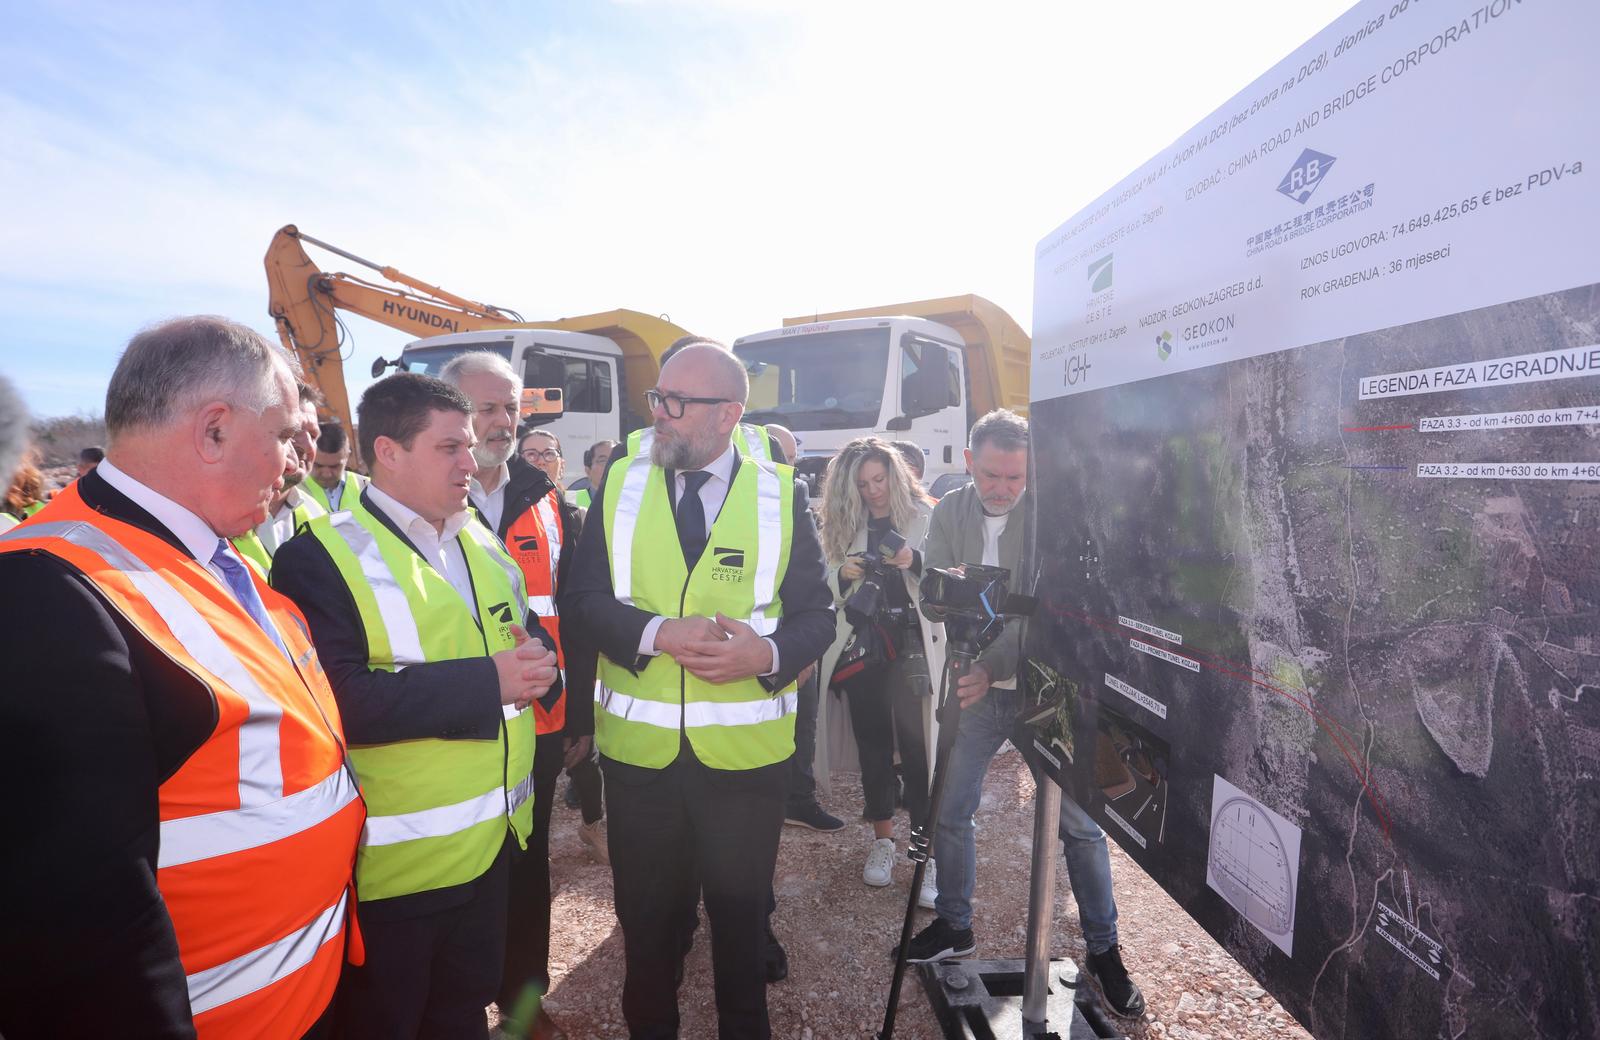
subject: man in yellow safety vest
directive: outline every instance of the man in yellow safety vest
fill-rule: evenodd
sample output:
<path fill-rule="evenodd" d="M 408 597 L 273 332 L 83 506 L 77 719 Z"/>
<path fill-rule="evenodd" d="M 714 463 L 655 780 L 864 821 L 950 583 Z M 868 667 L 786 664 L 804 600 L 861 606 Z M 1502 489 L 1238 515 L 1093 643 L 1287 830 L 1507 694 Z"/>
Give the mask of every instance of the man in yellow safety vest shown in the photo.
<path fill-rule="evenodd" d="M 369 386 L 358 408 L 361 449 L 373 478 L 357 499 L 282 546 L 274 560 L 273 582 L 302 608 L 338 701 L 369 813 L 355 870 L 362 926 L 369 943 L 366 965 L 346 972 L 339 995 L 339 1030 L 348 1037 L 485 1036 L 484 1008 L 495 996 L 505 939 L 509 860 L 531 833 L 535 719 L 529 706 L 558 680 L 555 657 L 528 607 L 521 574 L 492 532 L 470 517 L 467 488 L 475 468 L 469 400 L 448 384 L 420 374 L 400 373 Z"/>
<path fill-rule="evenodd" d="M 675 1037 L 678 1026 L 676 988 L 700 886 L 710 922 L 720 1037 L 769 1038 L 765 993 L 766 916 L 784 810 L 785 769 L 794 749 L 795 677 L 832 642 L 832 600 L 805 495 L 789 467 L 737 450 L 733 442 L 749 388 L 743 365 L 722 345 L 702 341 L 684 347 L 667 362 L 647 396 L 655 422 L 636 452 L 616 454 L 588 518 L 559 605 L 567 626 L 581 628 L 600 654 L 595 694 L 596 738 L 605 774 L 616 909 L 624 931 L 626 966 L 622 1008 L 633 1037 Z"/>

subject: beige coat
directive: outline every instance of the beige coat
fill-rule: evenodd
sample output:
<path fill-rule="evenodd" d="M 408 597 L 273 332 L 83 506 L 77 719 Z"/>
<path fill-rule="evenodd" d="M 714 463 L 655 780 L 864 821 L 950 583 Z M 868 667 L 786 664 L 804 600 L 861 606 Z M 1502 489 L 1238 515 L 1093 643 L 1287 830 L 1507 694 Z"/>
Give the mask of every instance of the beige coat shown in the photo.
<path fill-rule="evenodd" d="M 831 796 L 831 769 L 859 770 L 859 759 L 847 703 L 829 691 L 829 681 L 852 629 L 843 609 L 838 567 L 829 565 L 828 580 L 836 606 L 836 637 L 822 660 L 814 769 L 818 790 Z M 930 622 L 917 611 L 935 697 L 937 693 L 945 658 L 943 625 Z M 908 531 L 901 532 L 912 549 L 923 550 L 933 506 L 919 502 L 917 515 Z M 923 703 L 923 726 L 928 764 L 932 768 L 937 731 L 934 697 L 929 697 Z M 908 570 L 902 573 L 913 608 L 919 603 L 919 578 Z M 867 530 L 864 523 L 857 533 L 850 550 L 853 554 L 866 552 Z"/>

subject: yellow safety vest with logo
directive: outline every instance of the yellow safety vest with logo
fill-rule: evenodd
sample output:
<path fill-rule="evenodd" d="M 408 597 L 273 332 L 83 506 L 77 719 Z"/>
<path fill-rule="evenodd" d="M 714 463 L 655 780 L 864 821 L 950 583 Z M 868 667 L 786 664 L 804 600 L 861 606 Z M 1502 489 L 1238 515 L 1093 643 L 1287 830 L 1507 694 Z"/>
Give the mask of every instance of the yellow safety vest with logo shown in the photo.
<path fill-rule="evenodd" d="M 764 427 L 741 423 L 734 432 L 732 440 L 736 450 L 743 458 L 753 458 L 769 462 L 776 461 L 772 458 L 770 439 Z M 630 457 L 638 455 L 641 444 L 648 444 L 647 436 L 653 440 L 654 432 L 653 428 L 648 426 L 631 432 L 627 438 L 624 454 Z"/>
<path fill-rule="evenodd" d="M 615 597 L 622 602 L 670 618 L 724 615 L 746 621 L 760 636 L 772 635 L 783 612 L 779 592 L 788 563 L 793 529 L 793 469 L 749 458 L 742 459 L 698 564 L 689 572 L 679 543 L 664 471 L 652 465 L 647 452 L 637 455 L 605 482 L 602 505 Z M 691 675 L 667 654 L 656 655 L 638 675 L 602 654 L 598 662 L 595 741 L 601 752 L 613 760 L 649 768 L 663 768 L 678 756 L 682 732 L 701 763 L 720 770 L 745 770 L 783 761 L 793 753 L 797 691 L 794 683 L 770 694 L 755 677 L 717 685 Z"/>
<path fill-rule="evenodd" d="M 342 481 L 343 488 L 340 498 L 339 511 L 354 509 L 366 480 L 358 474 L 347 469 Z M 336 511 L 332 505 L 327 491 L 312 479 L 303 483 L 302 488 L 328 512 Z"/>
<path fill-rule="evenodd" d="M 350 747 L 350 757 L 367 803 L 368 817 L 357 861 L 357 891 L 363 902 L 463 884 L 485 873 L 500 851 L 508 823 L 523 848 L 532 826 L 532 770 L 535 732 L 533 711 L 504 706 L 504 723 L 496 739 L 421 739 Z M 478 622 L 451 584 L 354 497 L 351 509 L 312 521 L 310 529 L 326 548 L 352 593 L 366 634 L 370 667 L 393 672 L 420 663 L 486 656 L 515 646 L 511 626 L 526 618 L 527 602 L 519 570 L 490 531 L 475 522 L 465 525 L 458 538 L 475 594 Z"/>
<path fill-rule="evenodd" d="M 230 540 L 235 549 L 244 557 L 257 565 L 264 575 L 270 574 L 272 555 L 261 540 L 256 530 L 253 529 Z M 293 531 L 298 533 L 306 527 L 314 517 L 327 515 L 326 509 L 314 500 L 304 499 L 301 504 L 292 509 Z"/>

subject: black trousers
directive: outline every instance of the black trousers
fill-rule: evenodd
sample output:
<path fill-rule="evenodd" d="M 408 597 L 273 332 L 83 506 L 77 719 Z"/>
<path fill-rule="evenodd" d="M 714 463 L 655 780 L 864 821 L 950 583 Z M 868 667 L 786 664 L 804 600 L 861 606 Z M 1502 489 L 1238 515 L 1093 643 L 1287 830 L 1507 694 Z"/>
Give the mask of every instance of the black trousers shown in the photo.
<path fill-rule="evenodd" d="M 537 736 L 534 763 L 534 799 L 533 826 L 526 851 L 513 853 L 510 869 L 510 884 L 504 964 L 496 1000 L 503 1014 L 509 1014 L 522 991 L 530 984 L 547 993 L 549 986 L 550 907 L 549 830 L 556 782 L 562 770 L 563 736 L 558 733 Z"/>
<path fill-rule="evenodd" d="M 592 824 L 604 817 L 602 800 L 603 782 L 598 762 L 598 757 L 591 744 L 591 754 L 566 771 L 577 793 L 582 819 L 585 824 Z"/>
<path fill-rule="evenodd" d="M 881 666 L 856 676 L 845 686 L 852 726 L 859 750 L 866 818 L 870 821 L 891 820 L 895 809 L 896 779 L 893 757 L 898 746 L 904 782 L 906 808 L 913 828 L 922 826 L 927 812 L 929 777 L 922 719 L 923 701 L 896 679 L 899 672 L 890 666 Z"/>
<path fill-rule="evenodd" d="M 787 806 L 790 811 L 803 810 L 815 801 L 814 759 L 816 743 L 820 674 L 820 665 L 807 681 L 798 688 L 795 741 L 796 751 L 789 763 Z"/>
<path fill-rule="evenodd" d="M 344 1040 L 486 1040 L 487 1028 L 484 1010 L 495 994 L 504 953 L 508 884 L 509 853 L 504 848 L 493 866 L 470 886 L 467 901 L 444 909 L 396 919 L 360 920 L 367 955 L 364 966 L 344 968 L 336 998 L 337 1036 Z"/>
<path fill-rule="evenodd" d="M 700 763 L 684 743 L 677 759 L 663 770 L 642 769 L 602 758 L 617 916 L 623 928 L 626 968 L 622 1006 L 632 1040 L 665 1040 L 678 1036 L 679 1018 L 675 976 L 684 951 L 697 900 L 702 892 L 710 926 L 719 1040 L 769 1040 L 764 958 L 771 886 L 783 821 L 787 762 L 745 771 L 713 770 Z"/>

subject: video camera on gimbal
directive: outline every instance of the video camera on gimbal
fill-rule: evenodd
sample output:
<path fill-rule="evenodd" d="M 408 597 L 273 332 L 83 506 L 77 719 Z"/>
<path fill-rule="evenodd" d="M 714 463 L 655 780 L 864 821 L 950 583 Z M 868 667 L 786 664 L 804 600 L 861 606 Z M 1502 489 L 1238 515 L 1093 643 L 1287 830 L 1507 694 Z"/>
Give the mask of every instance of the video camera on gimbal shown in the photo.
<path fill-rule="evenodd" d="M 923 613 L 931 620 L 945 624 L 948 652 L 973 659 L 1000 637 L 1008 618 L 1032 615 L 1037 603 L 1034 597 L 1009 593 L 1011 573 L 1005 568 L 967 564 L 957 568 L 931 568 L 924 573 L 920 587 Z"/>

